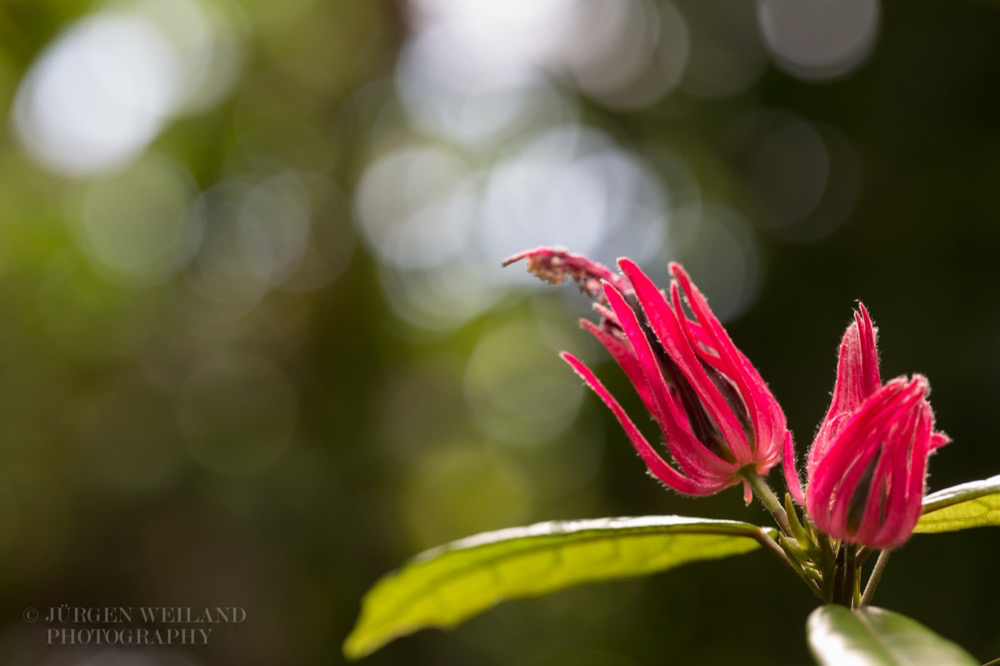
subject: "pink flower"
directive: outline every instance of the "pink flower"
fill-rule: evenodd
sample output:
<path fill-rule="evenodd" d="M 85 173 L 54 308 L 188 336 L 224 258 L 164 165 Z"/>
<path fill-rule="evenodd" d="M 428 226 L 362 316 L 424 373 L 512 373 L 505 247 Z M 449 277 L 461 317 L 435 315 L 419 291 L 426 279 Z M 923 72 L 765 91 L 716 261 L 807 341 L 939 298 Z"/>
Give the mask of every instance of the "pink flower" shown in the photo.
<path fill-rule="evenodd" d="M 845 333 L 840 349 L 837 378 L 831 404 L 807 457 L 808 484 L 805 499 L 807 511 L 818 528 L 836 538 L 878 549 L 896 548 L 909 537 L 920 515 L 925 486 L 927 459 L 932 452 L 949 441 L 945 434 L 933 432 L 933 413 L 927 399 L 929 384 L 924 376 L 916 375 L 911 379 L 897 378 L 882 386 L 879 374 L 874 328 L 866 309 L 862 306 Z M 786 457 L 786 476 L 790 458 Z"/>
<path fill-rule="evenodd" d="M 530 272 L 557 284 L 568 276 L 579 282 L 581 289 L 597 300 L 594 308 L 602 316 L 599 325 L 584 319 L 581 324 L 607 349 L 636 389 L 645 406 L 658 423 L 673 461 L 673 465 L 654 449 L 612 395 L 587 366 L 567 352 L 561 355 L 612 411 L 651 473 L 666 485 L 687 495 L 706 496 L 743 482 L 745 501 L 750 502 L 751 488 L 745 477 L 748 472 L 764 475 L 779 462 L 783 449 L 791 453 L 793 443 L 781 408 L 752 364 L 736 347 L 682 267 L 672 263 L 669 300 L 631 260 L 620 259 L 621 276 L 588 258 L 558 249 L 540 248 L 512 256 L 504 265 L 526 258 Z M 685 304 L 694 318 L 685 315 Z"/>
<path fill-rule="evenodd" d="M 846 331 L 840 347 L 837 376 L 830 408 L 821 425 L 807 458 L 807 474 L 811 479 L 819 459 L 824 457 L 834 438 L 849 418 L 860 406 L 865 399 L 880 389 L 882 385 L 880 377 L 876 344 L 876 332 L 864 304 L 859 304 L 859 311 L 855 312 L 855 320 Z"/>

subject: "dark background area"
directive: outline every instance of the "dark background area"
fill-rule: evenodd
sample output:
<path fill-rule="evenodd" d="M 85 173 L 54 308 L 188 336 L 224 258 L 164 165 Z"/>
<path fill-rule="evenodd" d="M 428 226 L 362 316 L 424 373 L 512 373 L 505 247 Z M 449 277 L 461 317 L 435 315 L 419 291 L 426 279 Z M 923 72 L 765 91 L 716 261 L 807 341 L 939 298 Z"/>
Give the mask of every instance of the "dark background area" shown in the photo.
<path fill-rule="evenodd" d="M 535 244 L 561 244 L 606 262 L 630 255 L 662 281 L 668 260 L 682 260 L 784 407 L 801 459 L 828 404 L 840 338 L 860 298 L 878 326 L 883 379 L 919 371 L 930 379 L 937 426 L 954 440 L 930 461 L 930 491 L 1000 473 L 1000 5 L 991 1 L 561 1 L 515 3 L 339 0 L 93 3 L 74 0 L 6 0 L 0 4 L 0 102 L 7 118 L 0 148 L 0 649 L 2 664 L 340 664 L 340 645 L 355 621 L 361 597 L 377 578 L 424 548 L 477 532 L 544 520 L 670 513 L 768 522 L 758 506 L 744 507 L 737 489 L 701 501 L 666 492 L 649 478 L 615 422 L 555 356 L 563 348 L 587 359 L 635 416 L 641 403 L 576 323 L 589 306 L 576 289 L 539 284 L 501 258 Z M 633 580 L 584 586 L 544 598 L 505 603 L 450 632 L 426 631 L 395 641 L 360 663 L 610 666 L 649 664 L 811 664 L 802 628 L 815 600 L 775 560 L 755 553 Z M 891 561 L 874 603 L 914 617 L 986 661 L 1000 656 L 996 530 L 914 537 Z M 44 623 L 25 622 L 23 611 L 60 606 L 235 606 L 246 610 L 247 622 L 218 627 L 207 647 L 132 649 L 47 646 Z"/>

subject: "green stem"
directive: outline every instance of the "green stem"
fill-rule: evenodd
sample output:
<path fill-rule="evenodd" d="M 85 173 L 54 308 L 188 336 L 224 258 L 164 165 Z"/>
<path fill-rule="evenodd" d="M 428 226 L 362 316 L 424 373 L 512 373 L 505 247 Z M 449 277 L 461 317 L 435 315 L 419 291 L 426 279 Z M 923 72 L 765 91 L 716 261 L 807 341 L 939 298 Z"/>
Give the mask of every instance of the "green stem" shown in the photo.
<path fill-rule="evenodd" d="M 840 548 L 836 560 L 833 584 L 829 601 L 853 608 L 859 607 L 860 599 L 857 558 L 857 548 L 854 544 L 843 543 Z"/>
<path fill-rule="evenodd" d="M 794 536 L 786 513 L 777 497 L 762 477 L 751 470 L 746 472 L 745 477 L 753 489 L 755 493 L 774 518 L 784 534 L 790 537 Z"/>
<path fill-rule="evenodd" d="M 846 592 L 850 601 L 850 605 L 851 609 L 860 607 L 861 595 L 860 585 L 861 573 L 861 566 L 858 557 L 858 549 L 853 545 L 849 548 L 848 557 L 849 586 Z"/>
<path fill-rule="evenodd" d="M 865 590 L 860 602 L 861 607 L 869 605 L 883 573 L 892 550 L 882 550 L 876 562 L 866 585 Z"/>

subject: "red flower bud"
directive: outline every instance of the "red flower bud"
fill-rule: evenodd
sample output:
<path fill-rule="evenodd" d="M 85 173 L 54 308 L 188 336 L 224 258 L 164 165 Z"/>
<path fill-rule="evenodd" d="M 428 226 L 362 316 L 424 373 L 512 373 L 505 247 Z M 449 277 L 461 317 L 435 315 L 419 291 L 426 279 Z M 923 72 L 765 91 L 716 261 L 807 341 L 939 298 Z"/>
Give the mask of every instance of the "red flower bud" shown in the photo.
<path fill-rule="evenodd" d="M 924 376 L 916 375 L 911 379 L 897 378 L 882 386 L 879 375 L 874 328 L 863 304 L 841 343 L 837 380 L 830 408 L 817 434 L 807 460 L 808 485 L 805 500 L 808 514 L 819 529 L 839 539 L 877 549 L 897 548 L 910 536 L 920 516 L 929 454 L 949 441 L 945 434 L 933 432 L 933 413 L 927 399 L 929 384 Z"/>

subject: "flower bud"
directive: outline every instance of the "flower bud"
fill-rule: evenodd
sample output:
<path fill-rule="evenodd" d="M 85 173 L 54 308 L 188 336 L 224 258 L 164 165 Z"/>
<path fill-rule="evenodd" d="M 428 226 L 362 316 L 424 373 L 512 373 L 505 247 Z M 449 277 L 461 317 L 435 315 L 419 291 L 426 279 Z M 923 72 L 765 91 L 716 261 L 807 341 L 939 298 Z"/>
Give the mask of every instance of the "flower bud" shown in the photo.
<path fill-rule="evenodd" d="M 933 432 L 933 414 L 926 397 L 929 387 L 926 379 L 918 374 L 912 380 L 894 379 L 864 400 L 826 445 L 822 456 L 816 460 L 806 492 L 806 506 L 812 520 L 819 529 L 839 539 L 877 549 L 895 548 L 907 540 L 919 519 L 925 488 L 927 461 L 933 450 L 947 443 L 947 436 Z"/>
<path fill-rule="evenodd" d="M 911 380 L 897 378 L 882 386 L 878 366 L 875 329 L 865 307 L 861 305 L 840 346 L 837 377 L 831 404 L 807 457 L 808 486 L 804 497 L 807 510 L 816 527 L 836 538 L 878 549 L 895 548 L 902 544 L 912 532 L 921 513 L 928 457 L 935 449 L 949 442 L 945 434 L 933 432 L 933 413 L 927 399 L 929 384 L 924 376 L 916 375 Z M 787 475 L 790 456 L 785 457 Z"/>

